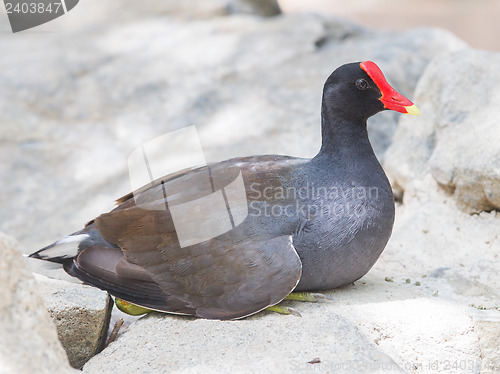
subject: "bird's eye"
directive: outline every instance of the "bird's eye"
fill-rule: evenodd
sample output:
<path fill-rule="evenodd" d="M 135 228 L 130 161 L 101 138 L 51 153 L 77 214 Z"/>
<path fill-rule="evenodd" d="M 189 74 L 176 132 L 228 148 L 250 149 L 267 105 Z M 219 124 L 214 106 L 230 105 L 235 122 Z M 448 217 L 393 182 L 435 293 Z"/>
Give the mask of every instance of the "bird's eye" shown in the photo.
<path fill-rule="evenodd" d="M 356 82 L 356 87 L 361 90 L 365 90 L 370 87 L 369 86 L 368 82 L 364 79 L 358 79 Z"/>

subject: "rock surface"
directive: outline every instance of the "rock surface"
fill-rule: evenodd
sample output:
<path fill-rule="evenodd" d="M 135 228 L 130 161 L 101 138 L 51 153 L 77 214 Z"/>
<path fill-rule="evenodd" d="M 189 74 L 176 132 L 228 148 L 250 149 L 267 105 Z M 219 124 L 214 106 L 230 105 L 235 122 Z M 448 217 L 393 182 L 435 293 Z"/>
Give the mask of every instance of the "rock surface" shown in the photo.
<path fill-rule="evenodd" d="M 304 308 L 304 316 L 300 318 L 265 312 L 240 321 L 213 321 L 157 314 L 146 317 L 131 325 L 128 331 L 99 355 L 90 360 L 84 367 L 84 373 L 148 372 L 153 373 L 163 372 L 176 373 L 217 373 L 230 371 L 236 373 L 263 372 L 308 372 L 312 370 L 327 371 L 339 373 L 399 373 L 403 372 L 391 358 L 378 350 L 376 345 L 368 340 L 359 330 L 357 326 L 343 317 L 334 313 L 329 306 L 319 304 L 312 307 Z M 319 363 L 308 363 L 317 358 L 321 359 Z M 144 362 L 149 363 L 145 370 Z M 309 333 L 314 331 L 314 337 Z"/>
<path fill-rule="evenodd" d="M 119 6 L 122 10 L 122 14 L 129 12 L 129 17 L 140 15 L 160 16 L 169 15 L 184 17 L 192 19 L 197 18 L 203 19 L 212 17 L 236 14 L 251 14 L 266 17 L 277 15 L 281 13 L 277 0 L 205 0 L 202 2 L 194 0 L 174 1 L 176 0 L 165 0 L 160 2 L 153 0 L 143 0 L 139 6 L 132 0 L 126 0 L 119 2 L 112 2 L 108 6 L 113 8 L 115 12 L 120 12 Z"/>
<path fill-rule="evenodd" d="M 393 171 L 394 182 L 406 190 L 415 186 L 414 179 L 423 179 L 430 172 L 436 182 L 452 195 L 460 208 L 469 213 L 477 213 L 500 208 L 500 127 L 500 109 L 494 103 L 500 102 L 500 92 L 497 88 L 497 82 L 500 82 L 500 54 L 496 53 L 471 50 L 464 50 L 433 61 L 428 67 L 419 83 L 414 99 L 420 104 L 423 116 L 417 121 L 403 118 L 395 135 L 395 141 L 388 154 L 386 166 Z"/>
<path fill-rule="evenodd" d="M 80 368 L 92 357 L 102 349 L 106 337 L 111 310 L 112 302 L 108 294 L 94 287 L 52 279 L 36 274 L 36 279 L 49 313 L 56 325 L 59 339 L 66 351 L 70 364 L 76 368 Z"/>
<path fill-rule="evenodd" d="M 475 323 L 474 329 L 478 334 L 482 360 L 482 369 L 484 373 L 496 373 L 500 372 L 500 346 L 499 342 L 500 332 L 500 317 L 497 308 L 497 312 L 485 310 L 478 311 L 474 317 Z"/>
<path fill-rule="evenodd" d="M 12 238 L 0 233 L 0 324 L 0 374 L 61 373 L 76 373 L 70 366 L 63 348 L 58 340 L 56 329 L 46 309 L 35 280 L 24 263 L 19 246 Z"/>
<path fill-rule="evenodd" d="M 398 208 L 394 233 L 387 248 L 376 267 L 383 266 L 386 271 L 416 279 L 439 299 L 471 309 L 467 312 L 471 320 L 478 320 L 464 334 L 474 333 L 480 354 L 475 361 L 483 373 L 496 373 L 500 369 L 499 338 L 496 334 L 500 320 L 500 266 L 499 259 L 500 237 L 500 213 L 494 209 L 498 190 L 497 165 L 500 156 L 498 122 L 498 109 L 491 102 L 498 93 L 489 87 L 500 84 L 500 75 L 488 67 L 500 59 L 500 55 L 471 50 L 450 54 L 432 62 L 426 70 L 416 89 L 415 96 L 423 115 L 419 120 L 402 118 L 392 144 L 386 152 L 385 169 L 394 185 L 404 191 L 403 205 Z M 471 216 L 470 212 L 481 212 Z"/>

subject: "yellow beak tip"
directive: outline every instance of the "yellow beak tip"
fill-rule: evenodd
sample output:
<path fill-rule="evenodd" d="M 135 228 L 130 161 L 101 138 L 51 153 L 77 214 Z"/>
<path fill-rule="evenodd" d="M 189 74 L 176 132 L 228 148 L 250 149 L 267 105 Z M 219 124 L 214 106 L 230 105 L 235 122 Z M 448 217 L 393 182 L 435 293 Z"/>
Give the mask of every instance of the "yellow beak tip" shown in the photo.
<path fill-rule="evenodd" d="M 416 116 L 422 115 L 421 114 L 419 110 L 416 106 L 417 105 L 406 106 L 405 108 L 408 114 Z"/>

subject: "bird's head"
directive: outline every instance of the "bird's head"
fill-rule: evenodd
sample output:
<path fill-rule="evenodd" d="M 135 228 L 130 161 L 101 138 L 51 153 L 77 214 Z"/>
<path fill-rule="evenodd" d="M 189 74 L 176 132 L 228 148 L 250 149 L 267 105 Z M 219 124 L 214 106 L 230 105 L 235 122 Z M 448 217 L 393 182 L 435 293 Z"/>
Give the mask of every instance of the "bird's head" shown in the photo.
<path fill-rule="evenodd" d="M 325 82 L 323 94 L 323 109 L 335 116 L 341 116 L 347 119 L 360 120 L 364 121 L 371 116 L 383 110 L 392 110 L 413 115 L 419 115 L 420 113 L 417 107 L 409 100 L 400 94 L 393 88 L 388 83 L 379 67 L 374 62 L 368 61 L 345 64 L 335 70 Z"/>

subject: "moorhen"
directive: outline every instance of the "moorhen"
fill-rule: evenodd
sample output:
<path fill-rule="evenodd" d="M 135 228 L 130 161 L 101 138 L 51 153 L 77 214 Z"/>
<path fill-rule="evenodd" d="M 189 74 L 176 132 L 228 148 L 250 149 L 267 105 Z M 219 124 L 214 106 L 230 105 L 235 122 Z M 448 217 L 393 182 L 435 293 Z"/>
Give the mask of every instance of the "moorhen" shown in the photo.
<path fill-rule="evenodd" d="M 67 273 L 87 283 L 108 291 L 126 308 L 127 302 L 153 310 L 212 319 L 237 319 L 253 314 L 278 303 L 294 291 L 313 291 L 331 289 L 354 282 L 366 274 L 380 256 L 391 234 L 394 220 L 394 200 L 390 184 L 370 145 L 367 132 L 367 119 L 380 111 L 389 110 L 416 115 L 420 113 L 414 104 L 391 88 L 376 64 L 370 61 L 345 64 L 337 69 L 327 78 L 323 91 L 321 115 L 322 145 L 318 154 L 311 159 L 272 155 L 237 158 L 173 173 L 119 199 L 115 209 L 94 219 L 82 229 L 34 253 L 29 257 L 61 263 Z M 207 179 L 210 191 L 226 193 L 222 210 L 210 203 L 195 204 L 182 219 L 184 223 L 195 222 L 216 223 L 229 213 L 233 214 L 231 229 L 207 238 L 205 224 L 195 224 L 187 239 L 178 232 L 180 224 L 174 220 L 174 209 L 178 217 L 180 205 L 195 201 L 202 202 L 207 190 Z M 244 205 L 234 193 L 233 200 L 227 186 L 239 178 L 244 192 Z"/>

